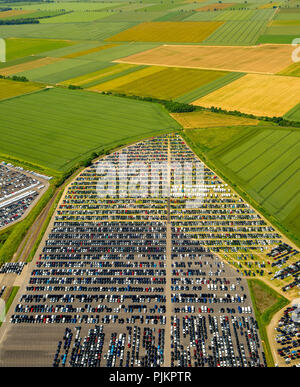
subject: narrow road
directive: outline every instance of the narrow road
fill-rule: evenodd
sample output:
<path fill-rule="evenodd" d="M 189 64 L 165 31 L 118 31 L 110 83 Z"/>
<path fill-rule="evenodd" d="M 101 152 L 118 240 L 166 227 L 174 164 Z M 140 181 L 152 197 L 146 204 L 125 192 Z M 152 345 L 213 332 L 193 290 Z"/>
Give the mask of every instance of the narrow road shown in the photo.
<path fill-rule="evenodd" d="M 171 318 L 172 312 L 171 291 L 172 255 L 171 257 L 172 249 L 172 231 L 171 227 L 170 200 L 171 164 L 171 160 L 170 141 L 168 138 L 168 171 L 167 180 L 168 188 L 167 211 L 166 239 L 166 283 L 165 287 L 166 291 L 166 327 L 165 348 L 164 367 L 171 367 Z"/>

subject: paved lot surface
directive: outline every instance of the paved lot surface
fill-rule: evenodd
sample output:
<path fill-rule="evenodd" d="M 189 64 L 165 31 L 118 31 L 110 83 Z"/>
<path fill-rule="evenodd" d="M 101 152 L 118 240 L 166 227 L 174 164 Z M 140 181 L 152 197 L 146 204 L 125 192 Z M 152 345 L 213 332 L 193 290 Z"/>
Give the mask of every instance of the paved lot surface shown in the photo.
<path fill-rule="evenodd" d="M 250 366 L 264 366 L 265 362 L 247 284 L 237 271 L 222 261 L 217 255 L 220 249 L 243 251 L 267 250 L 279 243 L 280 237 L 252 208 L 235 194 L 216 175 L 200 162 L 179 136 L 170 135 L 152 139 L 120 150 L 82 172 L 68 188 L 61 201 L 34 260 L 27 268 L 24 280 L 5 322 L 0 329 L 0 365 L 13 366 Z M 132 168 L 122 168 L 129 163 Z"/>

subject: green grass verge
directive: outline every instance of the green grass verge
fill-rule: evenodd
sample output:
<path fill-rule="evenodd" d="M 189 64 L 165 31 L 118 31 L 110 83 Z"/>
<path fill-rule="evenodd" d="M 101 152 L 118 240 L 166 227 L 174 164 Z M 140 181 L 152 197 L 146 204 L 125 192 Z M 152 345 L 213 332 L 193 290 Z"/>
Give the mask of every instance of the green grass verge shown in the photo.
<path fill-rule="evenodd" d="M 26 260 L 26 262 L 31 262 L 33 258 L 44 235 L 56 208 L 63 193 L 63 188 L 59 194 L 58 194 L 49 211 L 46 219 L 44 223 L 32 249 Z"/>
<path fill-rule="evenodd" d="M 12 290 L 8 299 L 5 305 L 5 313 L 7 314 L 12 303 L 19 289 L 19 287 L 18 286 L 14 286 L 12 289 Z M 2 322 L 1 321 L 0 324 L 0 328 L 2 324 Z"/>
<path fill-rule="evenodd" d="M 289 300 L 279 294 L 274 290 L 264 283 L 263 281 L 255 279 L 247 279 L 248 283 L 251 297 L 256 318 L 259 328 L 261 338 L 263 345 L 268 367 L 274 367 L 274 362 L 270 346 L 266 328 L 269 325 L 274 314 L 289 304 Z M 264 297 L 273 301 L 272 305 L 266 308 L 262 308 L 260 303 L 261 301 L 261 297 Z"/>

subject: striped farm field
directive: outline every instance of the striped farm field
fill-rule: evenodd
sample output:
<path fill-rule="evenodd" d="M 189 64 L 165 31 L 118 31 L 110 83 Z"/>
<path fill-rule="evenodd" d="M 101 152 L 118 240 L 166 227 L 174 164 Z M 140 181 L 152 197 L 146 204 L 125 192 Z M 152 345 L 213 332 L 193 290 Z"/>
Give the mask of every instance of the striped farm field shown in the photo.
<path fill-rule="evenodd" d="M 300 147 L 300 131 L 297 129 L 286 128 L 281 129 L 275 128 L 256 129 L 254 128 L 219 147 L 209 154 L 219 168 L 236 184 L 246 192 L 263 208 L 274 217 L 287 229 L 293 232 L 299 239 L 300 235 L 300 191 L 297 183 L 300 178 L 300 161 L 299 157 Z"/>
<path fill-rule="evenodd" d="M 123 77 L 120 77 L 111 81 L 98 84 L 91 88 L 89 89 L 92 91 L 110 91 L 114 90 L 115 91 L 120 88 L 127 85 L 128 84 L 137 80 L 143 79 L 143 78 L 154 74 L 160 72 L 165 68 L 161 67 L 155 66 L 150 66 L 141 70 L 128 75 Z"/>
<path fill-rule="evenodd" d="M 0 79 L 0 100 L 11 98 L 17 96 L 24 94 L 33 92 L 41 89 L 43 87 L 42 86 L 28 82 L 17 82 L 10 80 L 4 79 Z"/>
<path fill-rule="evenodd" d="M 224 75 L 223 76 L 218 78 L 192 90 L 176 98 L 177 103 L 178 102 L 185 103 L 190 103 L 221 88 L 222 87 L 229 84 L 235 80 L 245 75 L 244 73 L 234 72 L 230 73 L 223 73 Z"/>
<path fill-rule="evenodd" d="M 195 22 L 204 21 L 213 21 L 217 15 L 217 13 L 216 12 L 208 11 L 204 11 L 200 12 L 193 12 L 191 16 L 188 16 L 186 20 L 184 21 L 191 21 Z"/>
<path fill-rule="evenodd" d="M 200 87 L 220 78 L 227 74 L 220 71 L 199 70 L 168 67 L 159 67 L 153 66 L 138 71 L 120 78 L 99 85 L 92 88 L 92 90 L 108 91 L 112 91 L 125 94 L 142 96 L 147 97 L 152 97 L 160 99 L 174 99 L 192 90 Z"/>
<path fill-rule="evenodd" d="M 71 85 L 69 84 L 86 87 L 86 85 L 89 85 L 94 82 L 96 86 L 102 81 L 108 77 L 116 76 L 117 77 L 129 70 L 132 69 L 140 68 L 140 66 L 133 65 L 127 64 L 117 64 L 115 65 L 111 64 L 104 68 L 94 72 L 82 75 L 82 76 L 70 79 L 61 83 L 63 85 Z"/>
<path fill-rule="evenodd" d="M 55 84 L 60 83 L 66 80 L 99 70 L 107 66 L 107 64 L 99 62 L 93 61 L 84 60 L 80 58 L 71 59 L 55 58 L 57 60 L 45 66 L 42 66 L 18 73 L 19 76 L 24 76 L 30 80 L 35 81 L 48 83 Z"/>
<path fill-rule="evenodd" d="M 114 47 L 119 46 L 116 44 L 106 44 L 108 45 L 103 45 L 96 47 L 95 47 L 81 51 L 80 51 L 65 55 L 64 58 L 75 58 L 90 54 Z"/>
<path fill-rule="evenodd" d="M 267 27 L 267 20 L 246 20 L 244 21 L 228 21 L 206 39 L 205 43 L 209 44 L 218 45 L 254 45 L 261 34 L 262 35 L 264 33 Z"/>
<path fill-rule="evenodd" d="M 293 46 L 273 45 L 269 45 L 242 47 L 234 47 L 187 45 L 163 45 L 122 59 L 119 62 L 150 65 L 163 65 L 180 67 L 180 66 L 206 69 L 255 73 L 263 73 L 274 74 L 288 67 L 292 62 L 292 56 Z"/>
<path fill-rule="evenodd" d="M 41 67 L 45 66 L 62 61 L 64 59 L 58 58 L 45 57 L 40 59 L 30 61 L 12 66 L 6 67 L 0 69 L 0 74 L 6 76 L 14 75 L 23 72 L 29 71 L 35 69 L 41 68 Z"/>
<path fill-rule="evenodd" d="M 133 27 L 109 38 L 108 41 L 115 41 L 120 42 L 124 41 L 151 42 L 202 42 L 223 24 L 222 22 L 146 22 Z"/>
<path fill-rule="evenodd" d="M 57 23 L 55 24 L 49 23 L 13 25 L 13 33 L 14 37 L 31 38 L 59 39 L 78 40 L 84 39 L 85 40 L 103 40 L 133 26 L 136 23 L 122 22 L 112 22 L 112 23 L 97 21 L 98 22 L 80 23 Z M 12 33 L 12 26 L 8 25 L 0 25 L 0 36 L 3 38 L 11 37 Z"/>
<path fill-rule="evenodd" d="M 300 122 L 300 104 L 297 105 L 287 113 L 284 117 L 290 120 L 296 121 Z"/>
<path fill-rule="evenodd" d="M 282 76 L 264 75 L 248 74 L 243 77 L 216 91 L 192 103 L 197 106 L 210 107 L 218 107 L 230 111 L 238 110 L 244 113 L 253 114 L 259 116 L 267 116 L 271 117 L 284 115 L 298 103 L 300 102 L 300 79 L 292 77 Z"/>
<path fill-rule="evenodd" d="M 75 91 L 56 88 L 0 102 L 1 131 L 0 154 L 9 155 L 18 159 L 59 171 L 67 170 L 80 160 L 85 158 L 95 151 L 125 143 L 129 141 L 180 128 L 179 124 L 158 104 L 120 98 L 82 91 Z"/>

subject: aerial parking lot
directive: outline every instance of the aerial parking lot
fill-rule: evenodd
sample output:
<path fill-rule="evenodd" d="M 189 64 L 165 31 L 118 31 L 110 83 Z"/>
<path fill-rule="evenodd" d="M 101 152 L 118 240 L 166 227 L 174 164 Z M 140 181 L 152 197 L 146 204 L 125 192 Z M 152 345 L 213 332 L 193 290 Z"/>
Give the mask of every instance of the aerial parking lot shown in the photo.
<path fill-rule="evenodd" d="M 0 9 L 0 367 L 97 367 L 101 367 L 101 382 L 178 382 L 202 381 L 204 369 L 222 367 L 237 368 L 300 367 L 298 306 L 300 294 L 300 0 L 225 2 L 213 0 L 45 0 L 2 0 Z"/>
<path fill-rule="evenodd" d="M 26 171 L 22 168 L 1 162 L 0 167 L 0 230 L 22 219 L 30 210 L 30 209 L 41 195 L 45 192 L 49 185 L 47 176 L 39 175 L 31 171 Z"/>
<path fill-rule="evenodd" d="M 209 168 L 202 163 L 178 135 L 164 135 L 131 145 L 107 156 L 83 171 L 66 189 L 34 260 L 29 264 L 24 281 L 0 330 L 0 365 L 5 366 L 34 366 L 61 367 L 90 366 L 113 367 L 118 366 L 229 367 L 244 366 L 264 368 L 267 364 L 247 282 L 243 273 L 223 260 L 222 253 L 243 254 L 269 252 L 282 244 L 281 236 Z M 182 180 L 175 170 L 181 164 L 192 165 L 190 180 Z M 191 186 L 201 188 L 201 203 Z M 22 271 L 23 267 L 7 267 L 7 270 Z M 135 165 L 137 169 L 127 170 L 123 167 Z M 200 175 L 196 167 L 200 168 L 202 180 L 197 180 Z"/>

